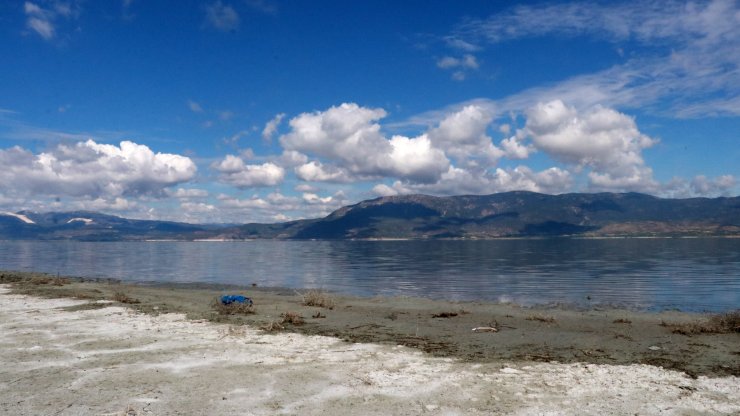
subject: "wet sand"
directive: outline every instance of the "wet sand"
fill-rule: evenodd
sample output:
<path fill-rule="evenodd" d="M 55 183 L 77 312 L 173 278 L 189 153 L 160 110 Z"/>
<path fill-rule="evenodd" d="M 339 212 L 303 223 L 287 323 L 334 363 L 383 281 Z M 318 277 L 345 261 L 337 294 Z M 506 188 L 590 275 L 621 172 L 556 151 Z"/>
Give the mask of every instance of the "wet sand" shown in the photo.
<path fill-rule="evenodd" d="M 702 321 L 701 315 L 676 312 L 648 313 L 620 310 L 588 310 L 523 308 L 515 305 L 468 302 L 449 302 L 410 298 L 358 298 L 333 295 L 333 309 L 303 306 L 302 297 L 293 290 L 182 285 L 141 285 L 102 280 L 56 279 L 34 274 L 0 273 L 3 289 L 0 322 L 5 339 L 0 344 L 5 359 L 0 380 L 0 414 L 117 414 L 130 404 L 141 414 L 207 413 L 282 414 L 339 414 L 438 413 L 486 414 L 496 412 L 526 414 L 571 409 L 571 414 L 703 414 L 740 413 L 740 333 L 681 335 L 664 325 Z M 255 314 L 219 316 L 212 304 L 223 293 L 243 293 L 255 300 Z M 305 320 L 303 325 L 282 324 L 284 330 L 268 333 L 257 328 L 281 321 L 285 312 L 294 312 Z M 496 327 L 499 332 L 472 332 L 474 327 Z M 236 411 L 242 404 L 252 406 L 243 412 Z M 92 399 L 92 388 L 102 399 Z M 115 298 L 137 303 L 111 302 Z"/>

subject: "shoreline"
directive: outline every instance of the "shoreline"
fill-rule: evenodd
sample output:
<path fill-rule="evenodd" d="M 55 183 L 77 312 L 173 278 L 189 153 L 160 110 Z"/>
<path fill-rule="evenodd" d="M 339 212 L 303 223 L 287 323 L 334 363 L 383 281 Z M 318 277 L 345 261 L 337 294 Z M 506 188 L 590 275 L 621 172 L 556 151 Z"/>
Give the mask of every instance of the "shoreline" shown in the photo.
<path fill-rule="evenodd" d="M 740 377 L 689 377 L 679 372 L 642 364 L 622 365 L 574 363 L 570 364 L 509 361 L 469 362 L 449 357 L 434 357 L 404 346 L 345 342 L 331 337 L 302 335 L 290 332 L 265 332 L 246 325 L 217 324 L 203 320 L 192 320 L 178 313 L 145 314 L 106 300 L 98 301 L 38 297 L 10 293 L 9 284 L 0 284 L 0 353 L 4 358 L 0 380 L 0 414 L 51 414 L 65 416 L 92 414 L 111 416 L 202 414 L 293 415 L 342 416 L 350 414 L 508 415 L 543 414 L 616 416 L 640 414 L 691 415 L 705 414 L 732 415 L 740 413 Z"/>
<path fill-rule="evenodd" d="M 472 242 L 476 241 L 539 240 L 624 240 L 635 239 L 639 240 L 652 239 L 740 239 L 740 234 L 689 234 L 643 235 L 639 234 L 631 235 L 591 235 L 574 234 L 570 235 L 538 236 L 524 236 L 514 235 L 510 236 L 462 237 L 429 238 L 419 237 L 382 237 L 327 239 L 321 238 L 235 238 L 230 237 L 196 238 L 183 239 L 169 238 L 154 239 L 150 238 L 110 240 L 47 239 L 20 239 L 12 238 L 0 239 L 0 242 L 78 242 L 101 243 L 139 242 L 155 243 L 162 242 L 244 242 L 267 241 L 296 242 L 316 241 L 335 242 L 339 241 L 362 242 L 403 242 L 410 241 L 414 242 L 455 241 Z"/>
<path fill-rule="evenodd" d="M 14 293 L 51 298 L 76 298 L 90 302 L 118 300 L 115 304 L 154 316 L 169 313 L 182 313 L 190 319 L 257 328 L 276 323 L 283 327 L 280 332 L 328 336 L 345 341 L 410 347 L 437 357 L 452 358 L 474 363 L 491 363 L 499 361 L 577 363 L 620 365 L 646 364 L 684 372 L 691 377 L 704 376 L 740 376 L 740 333 L 681 333 L 682 328 L 691 328 L 709 318 L 707 314 L 671 311 L 649 312 L 610 308 L 586 309 L 555 307 L 526 307 L 509 304 L 464 301 L 458 302 L 405 297 L 383 298 L 363 298 L 325 293 L 334 304 L 332 309 L 302 305 L 306 291 L 278 288 L 244 287 L 195 283 L 126 283 L 111 279 L 86 279 L 25 272 L 0 272 L 0 283 L 10 284 Z M 243 315 L 220 315 L 213 307 L 217 297 L 226 293 L 242 293 L 254 299 L 254 313 Z M 288 313 L 301 317 L 302 324 L 280 323 Z M 482 333 L 471 330 L 480 327 L 495 327 L 497 332 Z"/>

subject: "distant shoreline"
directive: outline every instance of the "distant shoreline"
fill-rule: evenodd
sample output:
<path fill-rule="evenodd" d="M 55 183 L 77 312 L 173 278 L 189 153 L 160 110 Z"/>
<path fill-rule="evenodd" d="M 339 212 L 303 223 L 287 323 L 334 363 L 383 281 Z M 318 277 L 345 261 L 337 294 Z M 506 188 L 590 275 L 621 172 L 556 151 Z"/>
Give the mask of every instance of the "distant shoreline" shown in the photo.
<path fill-rule="evenodd" d="M 296 238 L 215 238 L 193 239 L 140 239 L 100 240 L 56 239 L 0 239 L 1 242 L 66 242 L 99 243 L 138 242 L 156 243 L 161 242 L 247 242 L 270 241 L 299 241 L 303 242 L 310 241 L 326 241 L 330 242 L 343 241 L 376 242 L 421 241 L 426 242 L 443 241 L 506 241 L 529 240 L 560 240 L 564 239 L 583 240 L 618 240 L 641 239 L 740 239 L 740 235 L 643 235 L 625 236 L 621 235 L 607 236 L 560 235 L 552 236 L 525 236 L 481 237 L 443 238 L 343 238 L 339 239 L 323 238 L 308 238 L 304 239 Z"/>

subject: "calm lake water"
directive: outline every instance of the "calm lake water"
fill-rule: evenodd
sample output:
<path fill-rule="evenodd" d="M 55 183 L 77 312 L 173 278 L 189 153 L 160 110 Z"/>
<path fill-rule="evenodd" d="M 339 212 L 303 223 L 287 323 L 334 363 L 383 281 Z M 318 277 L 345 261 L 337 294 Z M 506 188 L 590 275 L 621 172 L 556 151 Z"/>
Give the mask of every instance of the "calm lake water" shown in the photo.
<path fill-rule="evenodd" d="M 722 311 L 740 308 L 740 239 L 710 239 L 618 239 L 574 240 L 566 239 L 467 241 L 266 241 L 244 242 L 0 242 L 0 269 L 38 271 L 88 277 L 111 277 L 134 281 L 221 283 L 299 288 L 319 288 L 359 296 L 400 295 L 457 300 L 509 301 L 525 305 L 566 303 L 578 306 L 613 305 L 646 310 L 678 309 L 690 311 Z"/>

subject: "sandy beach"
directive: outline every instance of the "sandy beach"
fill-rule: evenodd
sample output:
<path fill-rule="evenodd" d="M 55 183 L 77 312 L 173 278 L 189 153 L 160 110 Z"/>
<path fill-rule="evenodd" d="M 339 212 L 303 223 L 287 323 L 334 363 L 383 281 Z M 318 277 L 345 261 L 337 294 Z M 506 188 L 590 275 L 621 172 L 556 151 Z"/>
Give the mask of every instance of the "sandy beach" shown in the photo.
<path fill-rule="evenodd" d="M 0 413 L 25 415 L 48 414 L 68 415 L 273 414 L 573 414 L 612 415 L 655 414 L 684 415 L 740 413 L 740 333 L 683 335 L 675 332 L 676 324 L 699 321 L 705 317 L 671 311 L 658 314 L 619 310 L 532 309 L 514 305 L 444 302 L 421 299 L 368 299 L 334 296 L 332 309 L 301 305 L 301 295 L 286 289 L 249 288 L 241 290 L 255 299 L 255 314 L 220 316 L 211 306 L 217 295 L 235 288 L 133 285 L 113 281 L 31 280 L 38 275 L 4 273 L 0 290 L 0 322 L 3 363 L 0 373 Z M 283 330 L 269 332 L 258 328 L 280 321 L 287 311 L 304 319 L 303 325 L 282 324 Z M 472 332 L 473 327 L 495 326 L 499 332 Z"/>

